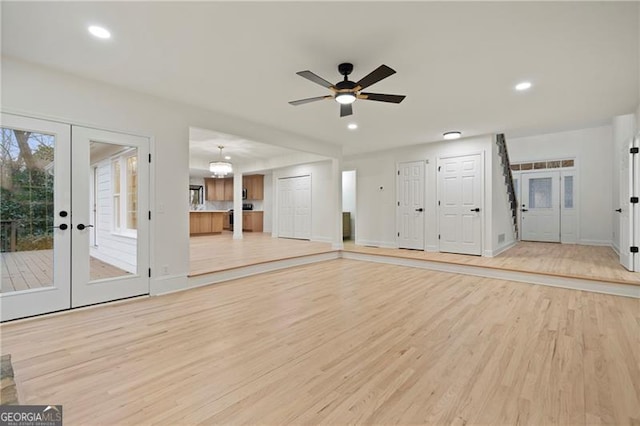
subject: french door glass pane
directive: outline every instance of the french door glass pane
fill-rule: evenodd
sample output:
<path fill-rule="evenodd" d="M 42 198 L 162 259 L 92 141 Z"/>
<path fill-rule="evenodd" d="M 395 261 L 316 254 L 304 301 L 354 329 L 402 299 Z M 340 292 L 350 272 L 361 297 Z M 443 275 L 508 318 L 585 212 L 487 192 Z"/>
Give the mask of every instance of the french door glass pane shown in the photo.
<path fill-rule="evenodd" d="M 95 181 L 95 188 L 91 193 L 90 205 L 94 212 L 90 240 L 90 261 L 89 259 L 90 281 L 118 278 L 136 274 L 138 245 L 137 236 L 138 197 L 137 170 L 137 148 L 114 144 L 91 141 L 90 146 L 90 162 L 92 173 L 96 176 L 87 176 L 91 181 Z"/>
<path fill-rule="evenodd" d="M 53 286 L 54 253 L 53 247 L 54 191 L 54 157 L 55 137 L 47 134 L 5 128 L 1 128 L 0 177 L 1 185 L 0 206 L 1 232 L 0 237 L 2 268 L 1 292 L 5 293 L 43 287 Z"/>
<path fill-rule="evenodd" d="M 538 208 L 552 208 L 552 178 L 529 178 L 529 209 Z"/>
<path fill-rule="evenodd" d="M 574 202 L 573 197 L 574 193 L 573 188 L 573 176 L 564 176 L 564 208 L 568 209 L 572 209 L 574 206 Z"/>

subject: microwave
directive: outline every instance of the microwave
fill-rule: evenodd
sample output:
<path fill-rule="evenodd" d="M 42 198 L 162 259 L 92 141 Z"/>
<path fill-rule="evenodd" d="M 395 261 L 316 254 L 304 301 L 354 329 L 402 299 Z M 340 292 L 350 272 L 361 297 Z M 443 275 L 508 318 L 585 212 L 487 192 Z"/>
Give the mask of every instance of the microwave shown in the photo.
<path fill-rule="evenodd" d="M 247 199 L 247 188 L 243 188 L 242 191 L 242 199 L 245 200 Z"/>

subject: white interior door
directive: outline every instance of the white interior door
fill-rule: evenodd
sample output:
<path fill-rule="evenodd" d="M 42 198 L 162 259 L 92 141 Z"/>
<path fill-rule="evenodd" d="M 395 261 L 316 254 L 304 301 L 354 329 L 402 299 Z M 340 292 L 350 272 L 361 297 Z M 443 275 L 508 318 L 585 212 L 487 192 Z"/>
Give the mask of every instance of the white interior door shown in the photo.
<path fill-rule="evenodd" d="M 301 176 L 299 177 L 293 178 L 294 204 L 294 238 L 303 239 L 311 239 L 311 176 Z"/>
<path fill-rule="evenodd" d="M 425 161 L 415 161 L 413 162 L 404 162 L 399 164 L 397 179 L 397 192 L 398 196 L 397 211 L 398 244 L 399 248 L 424 250 L 424 229 L 425 223 L 424 208 L 425 186 Z"/>
<path fill-rule="evenodd" d="M 624 143 L 620 157 L 620 205 L 619 209 L 620 215 L 619 225 L 620 245 L 619 252 L 620 264 L 630 271 L 637 270 L 635 266 L 635 258 L 639 256 L 631 251 L 631 247 L 638 245 L 634 237 L 635 228 L 634 221 L 636 214 L 636 205 L 630 202 L 632 196 L 637 194 L 635 185 L 636 176 L 638 168 L 636 157 L 639 156 L 631 153 L 631 149 L 637 147 L 637 139 L 634 139 L 627 144 Z"/>
<path fill-rule="evenodd" d="M 70 179 L 70 126 L 62 124 L 17 116 L 1 114 L 2 148 L 0 155 L 2 198 L 2 232 L 0 237 L 2 266 L 0 301 L 0 319 L 3 321 L 67 309 L 70 305 L 71 255 L 71 226 L 70 210 L 71 206 Z"/>
<path fill-rule="evenodd" d="M 441 158 L 438 163 L 439 237 L 439 251 L 465 254 L 482 255 L 482 204 L 483 172 L 482 156 L 478 154 L 471 155 Z"/>
<path fill-rule="evenodd" d="M 73 224 L 72 237 L 73 275 L 72 307 L 76 307 L 135 296 L 149 294 L 149 142 L 147 138 L 75 126 L 72 130 L 73 147 L 72 152 L 72 220 Z M 95 196 L 91 197 L 94 169 L 96 176 Z M 98 218 L 92 223 L 95 202 Z"/>
<path fill-rule="evenodd" d="M 278 180 L 278 236 L 286 238 L 294 238 L 294 214 L 295 208 L 293 186 L 293 180 L 288 178 L 282 179 L 282 178 Z"/>
<path fill-rule="evenodd" d="M 560 242 L 560 172 L 525 173 L 521 174 L 522 184 L 521 210 L 522 232 L 522 240 L 545 242 Z"/>

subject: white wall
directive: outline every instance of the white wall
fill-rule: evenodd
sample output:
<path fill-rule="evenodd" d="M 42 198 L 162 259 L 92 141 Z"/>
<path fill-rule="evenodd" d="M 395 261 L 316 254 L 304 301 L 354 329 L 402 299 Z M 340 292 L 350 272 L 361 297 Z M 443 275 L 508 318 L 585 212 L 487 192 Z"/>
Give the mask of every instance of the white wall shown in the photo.
<path fill-rule="evenodd" d="M 515 244 L 515 235 L 507 188 L 503 174 L 502 161 L 499 155 L 495 141 L 492 145 L 492 153 L 494 166 L 492 172 L 492 230 L 491 235 L 493 248 L 491 255 L 495 256 L 504 251 Z"/>
<path fill-rule="evenodd" d="M 282 178 L 311 175 L 312 206 L 311 217 L 311 240 L 322 242 L 333 242 L 333 227 L 335 215 L 335 207 L 332 201 L 334 191 L 339 190 L 334 188 L 335 184 L 332 175 L 332 161 L 328 160 L 316 163 L 305 164 L 273 170 L 272 175 L 272 188 L 271 192 L 272 196 L 272 232 L 274 236 L 278 236 L 277 197 L 278 188 L 277 183 L 278 179 Z"/>
<path fill-rule="evenodd" d="M 343 236 L 353 238 L 355 229 L 356 207 L 356 170 L 350 170 L 348 171 L 343 171 L 342 176 L 342 212 L 350 212 L 350 221 L 351 235 Z"/>
<path fill-rule="evenodd" d="M 613 201 L 612 197 L 613 177 L 613 139 L 611 125 L 584 129 L 565 132 L 539 135 L 519 138 L 506 138 L 511 161 L 516 162 L 549 160 L 575 157 L 577 162 L 577 194 L 579 206 L 578 227 L 578 243 L 584 244 L 607 245 L 611 244 L 613 235 L 612 220 Z"/>
<path fill-rule="evenodd" d="M 406 161 L 427 160 L 425 172 L 425 215 L 426 219 L 425 234 L 425 246 L 428 251 L 438 251 L 437 212 L 437 160 L 440 156 L 484 153 L 484 172 L 485 192 L 483 210 L 484 229 L 483 240 L 483 255 L 491 256 L 494 249 L 494 239 L 492 214 L 493 206 L 492 198 L 493 187 L 492 165 L 493 159 L 492 152 L 493 136 L 482 136 L 452 141 L 425 144 L 355 156 L 344 157 L 343 169 L 348 170 L 355 169 L 357 173 L 356 194 L 358 214 L 356 220 L 357 237 L 356 244 L 386 247 L 397 247 L 396 210 L 396 177 L 397 163 Z"/>
<path fill-rule="evenodd" d="M 262 125 L 231 117 L 219 112 L 214 112 L 162 99 L 63 73 L 2 56 L 2 111 L 7 112 L 133 134 L 147 136 L 152 139 L 152 185 L 151 204 L 154 214 L 151 226 L 151 265 L 153 272 L 150 292 L 158 293 L 187 287 L 187 276 L 189 265 L 188 211 L 189 207 L 187 202 L 189 155 L 188 143 L 190 126 L 212 129 L 244 138 L 333 158 L 342 156 L 340 147 L 297 136 Z M 158 273 L 166 268 L 167 276 L 159 277 Z"/>

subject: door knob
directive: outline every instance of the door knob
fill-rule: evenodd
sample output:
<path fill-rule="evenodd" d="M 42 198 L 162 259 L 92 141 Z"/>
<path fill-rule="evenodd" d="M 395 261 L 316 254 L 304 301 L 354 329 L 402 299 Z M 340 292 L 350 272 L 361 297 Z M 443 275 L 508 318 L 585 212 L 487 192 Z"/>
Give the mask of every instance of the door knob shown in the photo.
<path fill-rule="evenodd" d="M 68 216 L 68 212 L 63 210 L 64 211 L 60 211 L 59 214 L 60 217 L 66 217 Z"/>
<path fill-rule="evenodd" d="M 422 212 L 425 210 L 422 208 L 418 208 L 414 210 L 418 212 Z"/>
<path fill-rule="evenodd" d="M 62 224 L 58 226 L 53 226 L 52 228 L 63 230 L 64 230 L 68 229 L 68 225 L 63 223 L 64 224 Z"/>
<path fill-rule="evenodd" d="M 93 227 L 93 225 L 89 225 L 79 224 L 75 227 L 77 227 L 77 229 L 82 231 L 83 230 L 86 228 Z"/>
<path fill-rule="evenodd" d="M 617 209 L 615 211 L 619 213 L 623 212 L 622 211 L 622 208 Z"/>
<path fill-rule="evenodd" d="M 470 211 L 475 212 L 480 212 L 480 208 L 473 208 L 475 209 L 471 209 Z"/>

